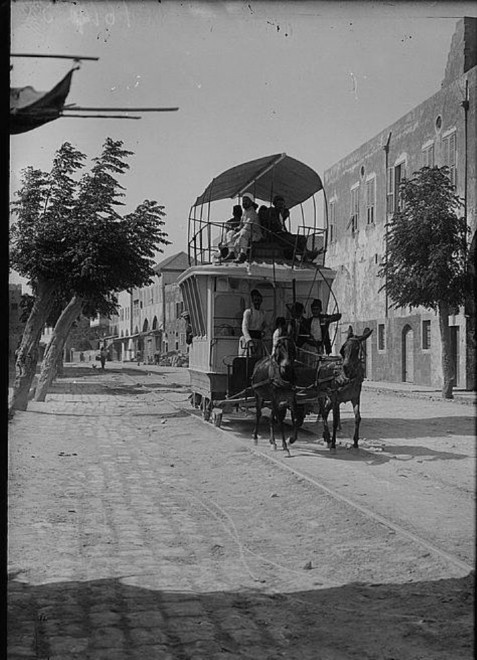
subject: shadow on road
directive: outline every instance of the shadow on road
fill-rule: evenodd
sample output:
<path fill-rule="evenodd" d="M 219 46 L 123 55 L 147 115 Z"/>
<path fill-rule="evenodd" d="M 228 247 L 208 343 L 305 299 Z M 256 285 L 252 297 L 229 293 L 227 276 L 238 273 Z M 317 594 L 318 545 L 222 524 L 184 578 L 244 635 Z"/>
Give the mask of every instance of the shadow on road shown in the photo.
<path fill-rule="evenodd" d="M 398 445 L 384 445 L 385 454 L 381 452 L 377 453 L 362 444 L 358 450 L 341 445 L 337 445 L 336 449 L 336 453 L 331 453 L 329 449 L 323 445 L 317 445 L 316 441 L 311 441 L 301 438 L 299 442 L 305 442 L 307 446 L 307 451 L 295 454 L 313 458 L 328 459 L 340 461 L 365 462 L 371 465 L 380 465 L 392 461 L 400 461 L 402 462 L 411 461 L 419 457 L 425 458 L 426 462 L 444 460 L 461 460 L 469 457 L 464 454 L 459 454 L 451 452 L 438 451 L 422 446 Z"/>
<path fill-rule="evenodd" d="M 402 438 L 406 439 L 449 436 L 474 436 L 475 426 L 475 415 L 467 415 L 440 417 L 431 417 L 419 419 L 367 418 L 363 416 L 360 427 L 360 436 L 369 440 L 382 440 L 396 438 Z M 342 429 L 337 436 L 341 438 L 351 438 L 354 432 L 354 419 L 342 419 Z M 307 430 L 321 438 L 323 430 L 322 420 L 312 425 L 307 425 Z M 332 427 L 332 420 L 329 419 L 330 431 Z M 454 439 L 458 441 L 458 437 Z"/>
<path fill-rule="evenodd" d="M 134 575 L 122 578 L 87 581 L 62 581 L 39 585 L 21 582 L 18 574 L 10 576 L 8 594 L 8 629 L 9 657 L 25 657 L 18 652 L 27 650 L 39 658 L 60 657 L 64 660 L 99 657 L 164 657 L 180 660 L 191 657 L 222 657 L 261 658 L 286 657 L 290 660 L 318 658 L 317 649 L 322 658 L 424 658 L 464 660 L 472 657 L 473 631 L 473 574 L 461 578 L 394 584 L 369 584 L 353 583 L 338 587 L 286 593 L 267 594 L 253 589 L 239 591 L 198 593 L 181 591 L 165 591 L 158 588 L 154 575 Z"/>

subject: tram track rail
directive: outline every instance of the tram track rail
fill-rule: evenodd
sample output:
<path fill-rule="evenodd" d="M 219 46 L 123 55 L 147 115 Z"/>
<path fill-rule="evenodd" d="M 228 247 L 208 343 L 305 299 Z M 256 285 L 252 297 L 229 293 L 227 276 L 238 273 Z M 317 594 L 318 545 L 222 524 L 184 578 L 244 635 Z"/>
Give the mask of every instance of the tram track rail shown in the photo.
<path fill-rule="evenodd" d="M 152 392 L 165 401 L 183 415 L 185 413 L 199 419 L 202 423 L 213 427 L 217 432 L 245 448 L 251 453 L 256 455 L 277 466 L 283 471 L 293 474 L 297 479 L 302 480 L 314 488 L 323 492 L 361 514 L 367 519 L 380 524 L 405 539 L 412 542 L 421 548 L 462 571 L 468 573 L 474 570 L 474 566 L 471 562 L 463 561 L 424 537 L 409 530 L 387 517 L 382 515 L 344 495 L 335 488 L 326 484 L 305 472 L 290 465 L 278 458 L 245 441 L 231 430 L 216 425 L 211 421 L 205 420 L 198 410 L 185 405 L 183 401 L 176 401 L 172 398 L 165 396 L 165 392 L 155 388 Z M 310 434 L 311 433 L 303 428 L 303 432 Z M 124 374 L 128 378 L 134 380 L 131 376 Z M 359 451 L 367 451 L 363 449 Z"/>

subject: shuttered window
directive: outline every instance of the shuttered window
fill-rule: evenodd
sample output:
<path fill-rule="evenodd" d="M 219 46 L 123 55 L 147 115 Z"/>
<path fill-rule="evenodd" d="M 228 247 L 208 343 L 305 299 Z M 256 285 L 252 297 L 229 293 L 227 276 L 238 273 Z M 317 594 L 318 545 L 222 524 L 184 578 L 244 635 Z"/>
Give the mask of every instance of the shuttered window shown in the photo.
<path fill-rule="evenodd" d="M 431 144 L 422 149 L 422 167 L 434 168 L 435 164 L 435 153 L 434 144 Z"/>
<path fill-rule="evenodd" d="M 427 350 L 431 348 L 431 320 L 424 320 L 422 323 L 422 349 Z"/>
<path fill-rule="evenodd" d="M 329 207 L 329 232 L 328 239 L 331 244 L 334 241 L 336 237 L 335 227 L 335 223 L 336 207 L 335 201 L 331 201 Z"/>
<path fill-rule="evenodd" d="M 455 186 L 457 185 L 456 166 L 456 131 L 447 136 L 443 140 L 443 153 L 444 163 L 449 169 L 449 175 L 451 183 Z"/>
<path fill-rule="evenodd" d="M 351 215 L 349 225 L 353 233 L 358 230 L 359 212 L 359 185 L 358 185 L 351 189 Z"/>
<path fill-rule="evenodd" d="M 375 213 L 376 191 L 376 180 L 374 177 L 366 182 L 366 210 L 367 224 L 374 224 L 375 220 Z"/>
<path fill-rule="evenodd" d="M 395 209 L 394 208 L 394 167 L 389 167 L 387 173 L 387 214 L 393 214 Z"/>

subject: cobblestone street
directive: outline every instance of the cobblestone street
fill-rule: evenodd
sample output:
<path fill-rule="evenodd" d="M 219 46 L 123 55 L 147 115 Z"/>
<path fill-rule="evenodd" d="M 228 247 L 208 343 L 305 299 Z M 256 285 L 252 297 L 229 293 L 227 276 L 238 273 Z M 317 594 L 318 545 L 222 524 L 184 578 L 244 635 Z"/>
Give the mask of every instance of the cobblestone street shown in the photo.
<path fill-rule="evenodd" d="M 471 658 L 471 584 L 464 571 L 451 570 L 375 522 L 356 516 L 351 521 L 343 506 L 324 494 L 319 498 L 297 479 L 263 462 L 245 448 L 224 440 L 223 432 L 179 409 L 188 403 L 187 370 L 108 368 L 104 374 L 83 367 L 54 385 L 45 403 L 30 402 L 28 411 L 16 414 L 9 427 L 9 660 L 31 658 L 55 660 L 190 659 L 278 658 L 315 660 Z M 433 640 L 438 626 L 444 632 Z"/>

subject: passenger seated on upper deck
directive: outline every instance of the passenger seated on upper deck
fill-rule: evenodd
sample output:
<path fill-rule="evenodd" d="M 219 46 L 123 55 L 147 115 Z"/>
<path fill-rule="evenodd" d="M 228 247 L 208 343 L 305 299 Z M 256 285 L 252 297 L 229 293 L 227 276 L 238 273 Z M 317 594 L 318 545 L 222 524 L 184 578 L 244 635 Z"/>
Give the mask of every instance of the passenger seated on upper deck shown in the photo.
<path fill-rule="evenodd" d="M 268 211 L 268 229 L 277 234 L 290 234 L 286 226 L 286 221 L 290 215 L 289 209 L 286 207 L 285 198 L 281 195 L 276 195 L 273 199 L 273 206 Z"/>
<path fill-rule="evenodd" d="M 244 211 L 242 217 L 239 227 L 234 236 L 234 251 L 237 256 L 234 263 L 243 263 L 247 257 L 247 250 L 253 242 L 259 241 L 262 237 L 262 232 L 256 210 L 258 206 L 255 202 L 252 194 L 247 192 L 242 195 L 242 206 Z"/>
<path fill-rule="evenodd" d="M 290 213 L 286 205 L 285 199 L 283 195 L 277 194 L 273 199 L 273 207 L 268 209 L 268 218 L 264 220 L 264 225 L 267 231 L 269 240 L 278 242 L 284 250 L 284 257 L 288 259 L 292 259 L 296 248 L 296 253 L 304 256 L 311 261 L 317 256 L 317 252 L 311 252 L 306 249 L 306 236 L 298 234 L 296 235 L 289 232 L 286 226 L 286 221 L 289 217 Z"/>
<path fill-rule="evenodd" d="M 223 224 L 225 233 L 223 239 L 219 244 L 220 256 L 223 258 L 235 259 L 234 247 L 236 230 L 238 230 L 242 216 L 242 205 L 233 205 L 233 216 Z"/>

